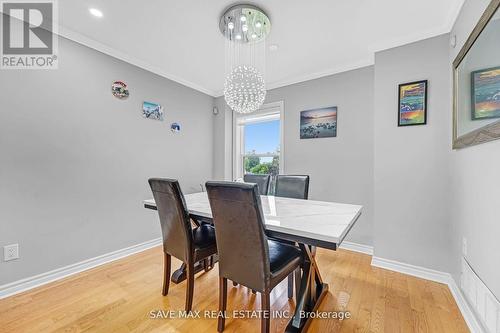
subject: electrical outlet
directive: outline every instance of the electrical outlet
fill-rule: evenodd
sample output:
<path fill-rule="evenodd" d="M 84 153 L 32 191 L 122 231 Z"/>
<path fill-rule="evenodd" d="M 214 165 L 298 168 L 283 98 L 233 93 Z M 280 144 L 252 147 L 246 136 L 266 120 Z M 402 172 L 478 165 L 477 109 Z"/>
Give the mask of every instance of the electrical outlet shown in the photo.
<path fill-rule="evenodd" d="M 464 236 L 462 239 L 462 252 L 463 256 L 467 256 L 467 240 Z"/>
<path fill-rule="evenodd" d="M 20 258 L 19 257 L 19 245 L 17 244 L 10 244 L 12 245 L 8 245 L 4 246 L 4 261 L 8 261 L 16 259 Z"/>

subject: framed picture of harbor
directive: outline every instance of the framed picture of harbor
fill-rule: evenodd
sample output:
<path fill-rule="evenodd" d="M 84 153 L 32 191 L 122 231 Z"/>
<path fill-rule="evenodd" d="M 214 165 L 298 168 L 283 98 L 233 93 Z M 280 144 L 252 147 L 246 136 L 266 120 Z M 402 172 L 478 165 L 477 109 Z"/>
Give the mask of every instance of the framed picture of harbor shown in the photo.
<path fill-rule="evenodd" d="M 403 126 L 422 125 L 426 124 L 427 116 L 427 80 L 421 81 L 399 84 L 398 113 L 398 126 Z"/>
<path fill-rule="evenodd" d="M 472 120 L 488 119 L 495 118 L 500 118 L 500 67 L 484 69 L 471 72 L 471 82 Z"/>
<path fill-rule="evenodd" d="M 300 112 L 300 139 L 322 138 L 333 137 L 337 137 L 337 106 L 329 107 L 317 109 L 307 110 Z"/>

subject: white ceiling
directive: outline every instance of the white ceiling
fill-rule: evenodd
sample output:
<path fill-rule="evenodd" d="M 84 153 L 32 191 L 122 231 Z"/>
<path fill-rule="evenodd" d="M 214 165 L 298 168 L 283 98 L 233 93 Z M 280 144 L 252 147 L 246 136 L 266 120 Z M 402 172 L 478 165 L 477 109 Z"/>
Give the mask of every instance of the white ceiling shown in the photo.
<path fill-rule="evenodd" d="M 273 88 L 372 64 L 374 60 L 374 52 L 449 32 L 464 0 L 260 0 L 250 2 L 263 8 L 271 18 L 272 28 L 266 44 L 279 44 L 279 50 L 272 52 L 267 50 L 267 87 Z M 224 40 L 218 29 L 219 16 L 233 2 L 226 0 L 59 0 L 60 34 L 113 56 L 214 96 L 221 95 L 224 77 Z M 92 7 L 100 9 L 105 15 L 101 18 L 92 17 L 87 10 Z"/>

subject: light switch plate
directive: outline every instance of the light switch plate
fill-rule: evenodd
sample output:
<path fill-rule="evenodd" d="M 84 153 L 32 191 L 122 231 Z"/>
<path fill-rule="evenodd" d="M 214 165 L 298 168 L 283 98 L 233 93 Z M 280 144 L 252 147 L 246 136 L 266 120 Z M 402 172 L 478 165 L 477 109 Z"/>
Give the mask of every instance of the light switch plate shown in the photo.
<path fill-rule="evenodd" d="M 10 244 L 12 245 L 8 245 L 4 246 L 4 261 L 8 261 L 16 259 L 20 258 L 19 257 L 19 245 L 17 244 Z"/>

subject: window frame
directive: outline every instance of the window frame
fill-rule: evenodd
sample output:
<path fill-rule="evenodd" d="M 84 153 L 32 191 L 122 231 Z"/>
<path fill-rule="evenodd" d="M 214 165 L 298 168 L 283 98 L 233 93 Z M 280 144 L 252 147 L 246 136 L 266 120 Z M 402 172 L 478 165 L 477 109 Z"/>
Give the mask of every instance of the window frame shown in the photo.
<path fill-rule="evenodd" d="M 246 155 L 244 150 L 245 146 L 244 139 L 244 125 L 275 120 L 280 120 L 280 142 L 279 165 L 279 173 L 284 175 L 284 105 L 283 101 L 264 104 L 259 110 L 249 114 L 240 114 L 233 112 L 233 163 L 232 178 L 235 180 L 243 178 L 244 172 L 244 158 Z M 254 156 L 263 157 L 273 157 L 277 154 L 257 154 Z"/>

